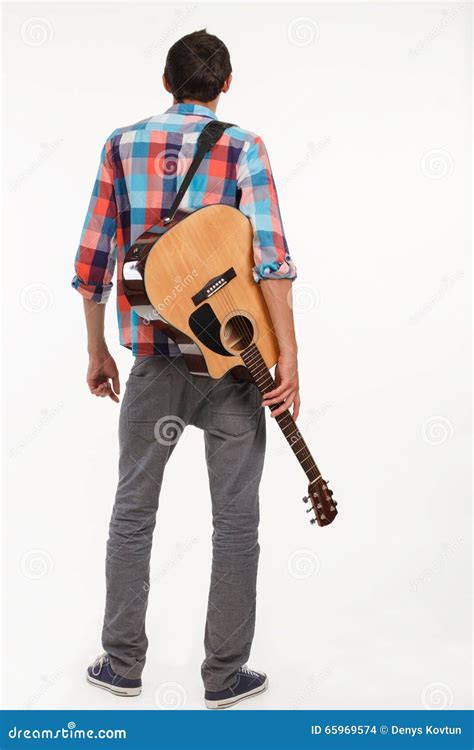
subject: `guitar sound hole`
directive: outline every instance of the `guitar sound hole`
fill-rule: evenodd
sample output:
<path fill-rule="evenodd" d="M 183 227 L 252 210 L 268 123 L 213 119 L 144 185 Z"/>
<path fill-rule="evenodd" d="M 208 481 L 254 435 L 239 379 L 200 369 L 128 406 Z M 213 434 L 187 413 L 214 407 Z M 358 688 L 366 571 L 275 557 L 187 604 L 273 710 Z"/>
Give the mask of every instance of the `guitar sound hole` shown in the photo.
<path fill-rule="evenodd" d="M 223 344 L 228 351 L 235 352 L 240 352 L 247 348 L 252 343 L 254 335 L 254 328 L 250 319 L 243 315 L 235 315 L 225 322 L 223 330 Z"/>

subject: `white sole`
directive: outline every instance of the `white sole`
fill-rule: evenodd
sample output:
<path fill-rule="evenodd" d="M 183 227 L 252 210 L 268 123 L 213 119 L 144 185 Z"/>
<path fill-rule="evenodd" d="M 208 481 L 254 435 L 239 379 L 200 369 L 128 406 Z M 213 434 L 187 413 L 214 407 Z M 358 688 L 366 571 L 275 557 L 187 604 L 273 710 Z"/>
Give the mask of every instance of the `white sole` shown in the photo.
<path fill-rule="evenodd" d="M 205 704 L 208 709 L 226 709 L 240 702 L 241 701 L 259 694 L 267 690 L 268 686 L 268 676 L 262 685 L 242 695 L 216 701 L 205 699 Z"/>
<path fill-rule="evenodd" d="M 95 686 L 105 690 L 115 695 L 123 697 L 131 697 L 140 695 L 142 689 L 141 687 L 133 688 L 121 688 L 118 686 L 110 686 L 92 677 L 86 672 L 86 678 L 89 683 Z"/>

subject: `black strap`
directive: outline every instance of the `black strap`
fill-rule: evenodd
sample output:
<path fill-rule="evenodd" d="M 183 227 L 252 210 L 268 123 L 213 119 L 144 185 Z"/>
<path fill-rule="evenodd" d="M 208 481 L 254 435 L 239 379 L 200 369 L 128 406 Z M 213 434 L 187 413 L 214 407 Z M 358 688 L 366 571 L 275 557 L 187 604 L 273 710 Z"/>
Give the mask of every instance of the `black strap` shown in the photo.
<path fill-rule="evenodd" d="M 187 172 L 172 204 L 163 221 L 167 223 L 172 220 L 187 190 L 192 179 L 204 157 L 218 141 L 225 130 L 233 125 L 232 123 L 223 122 L 216 120 L 211 120 L 203 129 L 200 134 L 197 143 L 197 149 L 192 162 Z"/>

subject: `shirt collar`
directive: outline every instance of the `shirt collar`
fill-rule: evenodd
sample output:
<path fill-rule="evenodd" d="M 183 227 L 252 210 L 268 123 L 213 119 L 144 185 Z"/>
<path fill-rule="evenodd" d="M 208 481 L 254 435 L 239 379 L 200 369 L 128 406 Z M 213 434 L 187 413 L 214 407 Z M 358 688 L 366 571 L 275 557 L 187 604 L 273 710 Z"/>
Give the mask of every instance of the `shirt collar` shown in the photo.
<path fill-rule="evenodd" d="M 166 110 L 165 114 L 170 114 L 195 115 L 207 117 L 213 119 L 217 119 L 217 114 L 207 107 L 200 105 L 191 104 L 185 103 L 177 103 L 172 106 Z"/>

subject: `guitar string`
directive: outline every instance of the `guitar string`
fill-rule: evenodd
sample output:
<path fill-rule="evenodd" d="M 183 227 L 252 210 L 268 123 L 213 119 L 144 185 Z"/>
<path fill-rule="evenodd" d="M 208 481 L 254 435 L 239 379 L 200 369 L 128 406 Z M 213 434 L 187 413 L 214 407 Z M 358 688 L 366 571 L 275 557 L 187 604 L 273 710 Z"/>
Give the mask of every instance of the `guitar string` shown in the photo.
<path fill-rule="evenodd" d="M 311 483 L 315 481 L 319 476 L 319 472 L 312 456 L 298 428 L 291 415 L 289 409 L 286 409 L 280 416 L 279 424 L 285 437 L 290 444 L 290 446 L 301 464 Z M 230 290 L 226 289 L 226 284 L 221 290 L 223 305 L 229 315 L 232 315 L 237 309 Z M 240 320 L 240 316 L 234 314 L 233 319 L 235 327 L 242 338 L 243 342 L 248 335 L 245 325 Z M 290 442 L 291 434 L 287 435 L 285 431 L 286 427 L 295 428 L 294 434 L 299 436 L 294 442 Z M 256 344 L 253 344 L 258 354 L 257 358 L 258 366 L 262 366 L 258 359 L 261 358 L 265 367 L 266 365 L 260 352 Z M 252 345 L 251 343 L 239 354 L 240 358 L 245 362 L 242 356 L 242 353 L 251 349 Z M 300 440 L 302 442 L 302 446 L 299 451 L 293 449 Z M 303 463 L 309 460 L 312 464 L 306 469 Z M 313 479 L 309 473 L 313 473 L 316 475 Z M 283 420 L 287 420 L 287 425 L 283 424 Z"/>
<path fill-rule="evenodd" d="M 313 458 L 299 430 L 290 413 L 288 408 L 280 416 L 279 424 L 283 432 L 291 447 L 296 447 L 298 442 L 302 442 L 301 448 L 293 451 L 302 465 L 306 461 L 310 460 L 313 465 L 307 469 L 309 481 L 316 481 L 309 476 L 310 471 L 318 475 L 317 468 Z M 227 307 L 227 312 L 232 315 L 237 310 L 230 291 L 224 287 L 220 290 L 222 294 L 223 307 Z M 240 320 L 239 316 L 234 316 L 234 325 L 244 342 L 248 334 L 245 326 Z M 254 345 L 257 355 L 257 369 L 263 365 L 266 369 L 266 365 L 260 352 L 255 343 Z M 240 353 L 240 358 L 245 362 L 241 354 L 251 349 L 252 343 Z M 294 429 L 292 434 L 287 435 L 285 431 L 289 427 Z M 298 437 L 294 442 L 290 442 L 292 435 L 297 433 Z M 270 382 L 268 388 L 272 387 Z M 263 372 L 264 376 L 268 373 Z M 269 371 L 268 376 L 271 377 Z"/>

